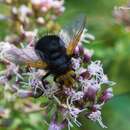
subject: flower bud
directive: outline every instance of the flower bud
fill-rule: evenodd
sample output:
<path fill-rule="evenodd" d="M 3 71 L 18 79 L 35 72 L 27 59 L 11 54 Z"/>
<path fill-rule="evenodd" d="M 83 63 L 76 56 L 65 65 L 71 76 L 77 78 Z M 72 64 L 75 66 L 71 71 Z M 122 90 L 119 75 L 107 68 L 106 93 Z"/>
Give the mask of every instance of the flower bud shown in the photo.
<path fill-rule="evenodd" d="M 37 22 L 39 25 L 43 25 L 45 22 L 44 18 L 43 17 L 39 17 L 37 18 Z"/>
<path fill-rule="evenodd" d="M 17 15 L 18 13 L 18 11 L 16 7 L 13 7 L 12 9 L 12 13 L 13 15 Z"/>
<path fill-rule="evenodd" d="M 33 6 L 34 9 L 38 10 L 40 8 L 41 0 L 32 0 L 31 2 Z"/>
<path fill-rule="evenodd" d="M 98 87 L 91 85 L 93 86 L 88 87 L 87 91 L 86 91 L 84 96 L 85 98 L 89 98 L 90 100 L 94 100 L 96 96 L 97 90 L 98 92 Z"/>
<path fill-rule="evenodd" d="M 78 57 L 79 55 L 79 47 L 78 46 L 74 49 L 74 53 L 75 57 Z"/>
<path fill-rule="evenodd" d="M 81 46 L 79 46 L 79 54 L 82 55 L 84 54 L 84 48 Z"/>
<path fill-rule="evenodd" d="M 83 72 L 79 75 L 83 77 L 83 79 L 89 79 L 90 77 L 90 73 L 87 71 Z"/>
<path fill-rule="evenodd" d="M 85 55 L 84 53 L 83 60 L 85 62 L 89 62 L 91 60 L 91 56 L 90 55 L 86 53 Z"/>
<path fill-rule="evenodd" d="M 89 62 L 90 61 L 93 54 L 93 50 L 91 50 L 85 49 L 84 52 L 83 61 L 85 62 Z"/>
<path fill-rule="evenodd" d="M 112 98 L 113 96 L 112 88 L 109 88 L 107 89 L 103 92 L 101 97 L 100 98 L 101 103 L 102 102 L 106 102 Z"/>

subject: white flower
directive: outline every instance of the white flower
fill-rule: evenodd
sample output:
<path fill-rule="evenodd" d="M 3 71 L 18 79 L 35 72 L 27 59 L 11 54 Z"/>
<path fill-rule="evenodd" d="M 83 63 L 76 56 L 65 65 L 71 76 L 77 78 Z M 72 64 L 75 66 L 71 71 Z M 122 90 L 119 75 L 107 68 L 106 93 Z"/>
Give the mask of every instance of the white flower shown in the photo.
<path fill-rule="evenodd" d="M 52 5 L 52 7 L 57 8 L 61 8 L 64 3 L 64 0 L 59 0 L 61 1 L 56 0 L 58 1 L 54 0 L 53 0 Z"/>
<path fill-rule="evenodd" d="M 70 107 L 69 110 L 70 114 L 74 117 L 77 118 L 79 114 L 80 113 L 86 110 L 87 109 L 83 109 L 81 110 L 75 107 Z"/>
<path fill-rule="evenodd" d="M 6 42 L 0 42 L 0 59 L 3 60 L 4 60 L 4 53 L 9 49 L 11 49 L 11 47 L 10 43 Z"/>
<path fill-rule="evenodd" d="M 25 5 L 21 5 L 19 9 L 19 13 L 24 16 L 25 16 L 32 13 L 31 9 L 29 8 Z"/>
<path fill-rule="evenodd" d="M 18 13 L 18 11 L 16 7 L 12 7 L 12 13 L 15 15 L 19 14 Z"/>
<path fill-rule="evenodd" d="M 66 120 L 64 120 L 60 123 L 57 122 L 58 118 L 57 115 L 53 114 L 55 115 L 52 115 L 51 122 L 48 130 L 62 130 L 67 124 Z"/>
<path fill-rule="evenodd" d="M 98 90 L 100 88 L 100 84 L 93 78 L 89 79 L 91 80 L 85 79 L 84 80 L 81 76 L 79 80 L 82 87 L 82 90 L 85 92 L 89 91 L 88 90 L 88 88 L 95 88 L 95 90 Z"/>
<path fill-rule="evenodd" d="M 2 76 L 0 76 L 0 84 L 4 85 L 5 84 L 6 84 L 8 80 L 6 76 L 4 75 Z"/>
<path fill-rule="evenodd" d="M 100 74 L 103 74 L 103 70 L 102 65 L 100 61 L 93 61 L 95 62 L 92 61 L 90 65 L 88 67 L 88 71 L 89 71 L 91 75 L 98 76 L 99 75 L 100 77 Z"/>
<path fill-rule="evenodd" d="M 32 31 L 25 31 L 22 25 L 20 28 L 21 33 L 26 37 L 27 41 L 29 44 L 29 46 L 34 46 L 34 44 L 35 44 L 38 31 L 37 29 L 36 29 Z M 23 48 L 23 47 L 22 46 L 22 48 Z"/>
<path fill-rule="evenodd" d="M 44 91 L 44 95 L 48 97 L 50 97 L 54 95 L 59 89 L 56 85 L 52 86 L 47 86 L 46 90 L 45 88 Z"/>
<path fill-rule="evenodd" d="M 9 118 L 10 112 L 10 110 L 5 108 L 0 107 L 0 117 L 5 118 Z"/>
<path fill-rule="evenodd" d="M 112 81 L 109 81 L 107 75 L 104 74 L 102 77 L 101 81 L 100 79 L 101 84 L 107 84 L 111 86 L 115 85 L 116 83 Z"/>
<path fill-rule="evenodd" d="M 92 57 L 93 53 L 94 55 L 94 50 L 90 49 L 92 50 L 85 48 L 84 51 L 84 53 L 90 57 Z"/>
<path fill-rule="evenodd" d="M 70 127 L 73 127 L 72 121 L 73 122 L 79 127 L 81 126 L 81 124 L 77 119 L 78 115 L 82 112 L 86 110 L 87 109 L 84 109 L 80 110 L 80 109 L 73 106 L 71 108 L 69 105 L 68 109 L 64 114 L 65 119 L 67 119 L 68 123 L 68 129 L 70 130 Z"/>
<path fill-rule="evenodd" d="M 98 110 L 96 111 L 91 113 L 88 117 L 90 119 L 95 122 L 98 121 L 102 128 L 108 128 L 103 124 L 101 116 L 101 112 Z"/>
<path fill-rule="evenodd" d="M 97 110 L 101 110 L 101 109 L 104 104 L 104 102 L 100 104 L 96 104 L 92 106 Z"/>
<path fill-rule="evenodd" d="M 90 43 L 90 40 L 95 40 L 95 38 L 92 34 L 86 33 L 89 31 L 85 28 L 83 31 L 83 32 L 80 39 L 80 43 L 85 42 L 86 43 Z"/>
<path fill-rule="evenodd" d="M 87 67 L 89 68 L 87 68 L 90 74 L 91 75 L 96 78 L 94 79 L 98 82 L 99 82 L 100 85 L 105 83 L 109 84 L 107 83 L 110 83 L 108 80 L 107 76 L 104 74 L 101 62 L 99 61 L 94 61 L 96 62 L 91 62 L 91 64 Z"/>
<path fill-rule="evenodd" d="M 86 69 L 82 67 L 81 67 L 74 72 L 79 75 L 87 71 L 86 70 Z"/>
<path fill-rule="evenodd" d="M 75 94 L 75 92 L 72 88 L 68 88 L 65 86 L 63 86 L 65 94 L 69 95 L 67 96 L 73 96 L 71 95 Z"/>
<path fill-rule="evenodd" d="M 72 93 L 71 102 L 79 100 L 83 98 L 84 94 L 82 91 L 77 91 L 79 92 L 75 92 L 73 95 Z"/>
<path fill-rule="evenodd" d="M 71 61 L 72 61 L 73 69 L 77 70 L 78 69 L 80 68 L 81 59 L 80 58 L 76 59 L 77 58 L 72 58 Z"/>
<path fill-rule="evenodd" d="M 48 130 L 61 130 L 63 128 L 61 126 L 55 123 L 51 123 Z"/>
<path fill-rule="evenodd" d="M 45 22 L 45 19 L 42 17 L 38 17 L 37 19 L 37 23 L 41 24 L 42 26 Z"/>
<path fill-rule="evenodd" d="M 31 0 L 32 4 L 40 4 L 41 2 L 41 0 Z"/>

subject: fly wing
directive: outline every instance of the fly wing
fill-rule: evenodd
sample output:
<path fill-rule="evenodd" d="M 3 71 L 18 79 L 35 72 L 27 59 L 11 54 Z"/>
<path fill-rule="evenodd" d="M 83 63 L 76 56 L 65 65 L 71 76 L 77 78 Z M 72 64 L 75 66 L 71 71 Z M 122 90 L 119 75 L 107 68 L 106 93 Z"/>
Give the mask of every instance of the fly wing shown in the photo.
<path fill-rule="evenodd" d="M 67 49 L 67 53 L 68 55 L 72 55 L 74 51 L 74 50 L 78 44 L 80 40 L 82 34 L 85 27 L 85 21 L 86 17 L 84 15 L 80 15 L 70 26 L 65 27 L 61 30 L 59 34 L 60 38 L 64 41 L 66 49 Z"/>
<path fill-rule="evenodd" d="M 24 54 L 26 58 L 25 61 L 25 63 L 31 67 L 44 69 L 44 68 L 48 67 L 47 66 L 46 62 L 45 62 L 39 58 L 36 54 L 34 49 L 32 48 L 24 48 L 26 49 L 22 49 L 22 51 Z M 27 52 L 32 52 L 30 54 Z"/>
<path fill-rule="evenodd" d="M 1 56 L 1 57 L 3 60 L 7 60 L 14 63 L 19 64 L 25 64 L 31 67 L 40 68 L 46 68 L 47 64 L 38 57 L 35 52 L 34 48 L 30 47 L 24 48 L 18 48 L 15 46 L 11 44 L 9 44 L 5 46 L 4 44 L 2 48 L 0 48 Z M 6 42 L 5 44 L 7 44 Z"/>

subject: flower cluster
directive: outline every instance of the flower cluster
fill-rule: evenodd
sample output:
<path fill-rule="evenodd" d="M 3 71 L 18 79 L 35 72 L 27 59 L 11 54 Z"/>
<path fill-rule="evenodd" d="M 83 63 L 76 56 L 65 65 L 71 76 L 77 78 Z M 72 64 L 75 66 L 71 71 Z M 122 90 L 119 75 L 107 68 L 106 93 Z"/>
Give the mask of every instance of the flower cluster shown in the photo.
<path fill-rule="evenodd" d="M 50 10 L 54 10 L 54 13 L 58 15 L 63 12 L 64 12 L 65 9 L 63 5 L 64 3 L 64 1 L 62 0 L 31 0 L 31 2 L 34 8 L 39 10 L 40 9 L 43 13 L 49 11 Z"/>
<path fill-rule="evenodd" d="M 101 113 L 101 109 L 104 104 L 113 97 L 112 87 L 114 84 L 114 82 L 108 80 L 107 76 L 104 72 L 100 61 L 92 61 L 91 58 L 93 52 L 89 50 L 84 48 L 80 45 L 75 48 L 74 55 L 71 60 L 72 64 L 72 69 L 74 73 L 73 75 L 69 77 L 70 79 L 66 78 L 66 82 L 71 79 L 73 80 L 73 84 L 68 85 L 63 83 L 59 80 L 55 81 L 54 79 L 54 75 L 50 75 L 41 82 L 41 78 L 46 74 L 46 71 L 42 69 L 37 69 L 21 64 L 31 59 L 32 61 L 36 61 L 39 59 L 35 53 L 34 48 L 31 43 L 27 47 L 17 48 L 16 46 L 9 43 L 5 43 L 1 42 L 0 45 L 0 56 L 3 63 L 6 64 L 7 69 L 2 72 L 0 79 L 0 83 L 4 85 L 5 90 L 9 89 L 8 90 L 13 92 L 15 96 L 18 96 L 22 98 L 33 97 L 37 97 L 41 96 L 46 97 L 48 101 L 44 108 L 45 111 L 51 114 L 51 122 L 48 130 L 60 130 L 68 126 L 68 130 L 76 124 L 80 128 L 81 124 L 78 120 L 79 114 L 83 113 L 85 117 L 95 122 L 97 122 L 104 128 L 106 128 L 102 121 Z M 84 30 L 80 40 L 80 43 L 87 41 L 94 40 L 94 37 L 88 33 Z M 40 111 L 41 109 L 39 106 L 38 108 Z M 60 120 L 62 122 L 59 122 L 59 118 Z"/>
<path fill-rule="evenodd" d="M 51 32 L 55 32 L 60 29 L 60 27 L 58 23 L 56 21 L 57 17 L 61 15 L 64 11 L 65 9 L 64 4 L 64 0 L 30 0 L 26 1 L 12 0 L 6 0 L 1 2 L 7 6 L 9 10 L 7 10 L 9 15 L 8 16 L 1 14 L 0 15 L 0 20 L 5 20 L 10 23 L 8 25 L 12 30 L 11 34 L 5 38 L 5 41 L 15 44 L 17 44 L 26 40 L 26 36 L 23 30 L 26 30 L 28 32 L 33 32 L 34 28 L 41 28 L 39 29 L 43 32 L 45 31 Z M 13 26 L 13 30 L 12 28 Z"/>
<path fill-rule="evenodd" d="M 113 13 L 114 16 L 116 20 L 116 23 L 120 24 L 124 24 L 126 28 L 126 31 L 129 31 L 130 21 L 130 14 L 129 16 L 130 5 L 129 4 L 119 7 L 115 7 Z"/>

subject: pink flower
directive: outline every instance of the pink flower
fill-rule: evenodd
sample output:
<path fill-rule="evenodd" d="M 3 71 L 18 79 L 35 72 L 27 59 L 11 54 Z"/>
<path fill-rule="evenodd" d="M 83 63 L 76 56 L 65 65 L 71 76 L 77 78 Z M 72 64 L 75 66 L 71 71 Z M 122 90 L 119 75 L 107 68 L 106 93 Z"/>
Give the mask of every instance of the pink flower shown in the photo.
<path fill-rule="evenodd" d="M 98 89 L 98 87 L 97 87 L 93 85 L 91 87 L 90 85 L 85 93 L 84 97 L 87 98 L 91 99 L 89 100 L 94 100 L 96 96 Z"/>
<path fill-rule="evenodd" d="M 107 89 L 103 92 L 101 98 L 100 96 L 100 101 L 105 102 L 106 102 L 112 98 L 113 97 L 113 93 L 112 88 L 109 88 Z"/>
<path fill-rule="evenodd" d="M 95 122 L 98 121 L 98 122 L 101 126 L 103 128 L 107 128 L 102 122 L 101 113 L 102 112 L 98 110 L 94 112 L 93 112 L 90 114 L 89 114 L 88 118 Z"/>
<path fill-rule="evenodd" d="M 64 119 L 61 123 L 57 123 L 57 117 L 56 112 L 52 117 L 50 125 L 48 130 L 61 130 L 67 125 L 67 121 L 65 120 Z"/>

